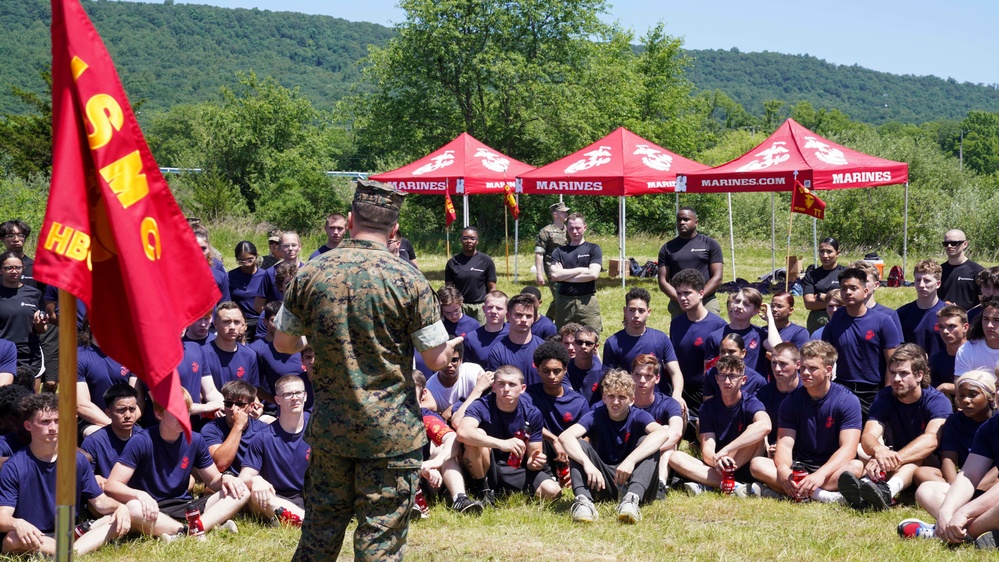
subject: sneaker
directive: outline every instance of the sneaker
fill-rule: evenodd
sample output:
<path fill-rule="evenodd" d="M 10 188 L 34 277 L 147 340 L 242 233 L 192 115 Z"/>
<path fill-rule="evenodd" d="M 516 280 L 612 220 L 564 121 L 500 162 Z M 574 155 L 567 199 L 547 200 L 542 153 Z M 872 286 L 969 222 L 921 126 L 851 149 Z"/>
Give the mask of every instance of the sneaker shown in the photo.
<path fill-rule="evenodd" d="M 179 539 L 187 534 L 183 532 L 175 534 L 168 534 L 166 533 L 158 535 L 157 536 L 158 539 L 167 544 Z"/>
<path fill-rule="evenodd" d="M 688 494 L 692 496 L 696 496 L 708 491 L 712 489 L 707 486 L 703 485 L 699 483 L 689 482 L 683 484 L 684 489 Z"/>
<path fill-rule="evenodd" d="M 748 496 L 773 499 L 782 499 L 784 496 L 765 485 L 760 483 L 754 483 L 748 486 Z"/>
<path fill-rule="evenodd" d="M 897 531 L 900 537 L 905 538 L 914 538 L 935 539 L 935 525 L 929 524 L 917 519 L 906 519 L 899 523 L 897 527 Z"/>
<path fill-rule="evenodd" d="M 851 473 L 847 472 L 842 472 L 838 480 L 838 486 L 840 491 L 846 500 L 849 506 L 858 510 L 866 508 L 867 504 L 861 493 L 861 481 Z"/>
<path fill-rule="evenodd" d="M 749 497 L 749 488 L 746 484 L 737 482 L 732 495 L 738 498 L 743 499 Z"/>
<path fill-rule="evenodd" d="M 618 506 L 617 510 L 618 516 L 618 521 L 622 523 L 633 524 L 641 521 L 641 515 L 639 507 L 639 499 L 636 493 L 628 493 Z"/>
<path fill-rule="evenodd" d="M 661 480 L 658 480 L 658 485 L 656 497 L 656 500 L 661 500 L 665 499 L 669 487 L 667 483 Z"/>
<path fill-rule="evenodd" d="M 863 500 L 872 508 L 877 511 L 887 510 L 892 506 L 893 502 L 889 486 L 886 482 L 875 482 L 866 479 L 861 482 L 860 490 L 860 494 Z"/>
<path fill-rule="evenodd" d="M 222 525 L 220 525 L 218 529 L 229 532 L 233 534 L 238 534 L 238 528 L 235 522 L 231 519 L 225 521 Z"/>
<path fill-rule="evenodd" d="M 587 523 L 591 523 L 597 520 L 599 516 L 597 511 L 592 501 L 588 498 L 584 496 L 577 496 L 574 501 L 570 509 L 570 513 L 574 522 Z"/>
<path fill-rule="evenodd" d="M 485 508 L 481 502 L 472 500 L 463 493 L 458 495 L 452 504 L 452 509 L 457 512 L 465 514 L 478 515 L 482 513 Z"/>
<path fill-rule="evenodd" d="M 494 508 L 496 505 L 496 500 L 494 491 L 487 488 L 482 490 L 480 501 L 483 507 L 489 507 Z"/>
<path fill-rule="evenodd" d="M 988 549 L 992 550 L 996 549 L 995 531 L 988 531 L 979 536 L 973 541 L 977 549 Z"/>

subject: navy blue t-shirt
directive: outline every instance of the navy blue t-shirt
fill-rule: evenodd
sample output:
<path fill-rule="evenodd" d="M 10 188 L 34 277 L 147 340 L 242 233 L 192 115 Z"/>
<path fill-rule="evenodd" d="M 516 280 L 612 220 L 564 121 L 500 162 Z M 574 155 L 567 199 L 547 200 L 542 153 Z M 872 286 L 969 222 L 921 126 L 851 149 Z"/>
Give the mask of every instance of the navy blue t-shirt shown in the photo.
<path fill-rule="evenodd" d="M 0 373 L 9 373 L 16 376 L 17 372 L 17 346 L 12 342 L 4 339 L 0 339 Z"/>
<path fill-rule="evenodd" d="M 228 272 L 229 289 L 232 300 L 238 304 L 244 316 L 247 320 L 259 318 L 259 315 L 254 308 L 254 304 L 255 298 L 260 289 L 260 285 L 266 275 L 263 269 L 257 268 L 253 274 L 245 274 L 240 268 L 236 268 Z"/>
<path fill-rule="evenodd" d="M 90 392 L 92 403 L 102 410 L 106 408 L 103 396 L 106 390 L 117 383 L 127 383 L 132 375 L 128 370 L 115 360 L 109 357 L 101 350 L 95 346 L 78 347 L 77 382 L 85 382 Z"/>
<path fill-rule="evenodd" d="M 13 517 L 27 521 L 44 533 L 51 533 L 55 530 L 56 512 L 56 462 L 44 462 L 34 456 L 28 447 L 8 459 L 0 469 L 0 506 L 14 507 Z M 90 465 L 82 453 L 76 452 L 76 512 L 81 513 L 82 502 L 101 496 L 103 492 L 97 482 Z"/>
<path fill-rule="evenodd" d="M 999 457 L 999 424 L 999 416 L 993 416 L 984 422 L 975 435 L 970 453 L 993 460 L 993 466 L 996 466 L 996 462 Z"/>
<path fill-rule="evenodd" d="M 885 387 L 878 392 L 870 408 L 868 420 L 880 422 L 885 428 L 885 443 L 899 450 L 924 433 L 927 426 L 932 419 L 947 419 L 953 411 L 950 400 L 942 393 L 931 387 L 923 388 L 919 400 L 912 404 L 904 404 L 895 398 L 890 387 Z"/>
<path fill-rule="evenodd" d="M 531 328 L 532 334 L 544 340 L 545 340 L 557 334 L 558 330 L 553 321 L 546 316 L 540 315 L 535 321 Z"/>
<path fill-rule="evenodd" d="M 702 392 L 706 345 L 711 333 L 726 326 L 726 322 L 719 316 L 710 311 L 705 318 L 698 322 L 692 322 L 684 313 L 671 320 L 670 331 L 670 336 L 684 380 L 683 397 L 687 404 L 689 412 L 695 416 L 702 401 Z"/>
<path fill-rule="evenodd" d="M 214 268 L 210 268 L 214 280 L 220 292 L 220 297 L 217 303 L 219 303 L 231 300 L 228 274 L 223 270 L 219 270 Z"/>
<path fill-rule="evenodd" d="M 633 405 L 633 409 L 637 408 L 650 414 L 654 420 L 664 426 L 668 425 L 671 418 L 675 417 L 682 418 L 682 408 L 679 402 L 671 397 L 657 391 L 654 391 L 652 404 L 647 407 L 641 407 Z"/>
<path fill-rule="evenodd" d="M 796 432 L 793 454 L 793 458 L 809 464 L 824 465 L 840 446 L 840 432 L 844 430 L 862 430 L 862 417 L 859 399 L 849 389 L 833 382 L 824 398 L 813 400 L 804 386 L 800 386 L 789 395 L 780 407 L 778 418 L 778 429 L 790 429 Z"/>
<path fill-rule="evenodd" d="M 217 389 L 221 389 L 224 384 L 232 380 L 242 380 L 256 387 L 260 386 L 256 352 L 247 346 L 239 343 L 235 352 L 222 351 L 214 340 L 204 346 L 206 359 Z"/>
<path fill-rule="evenodd" d="M 771 420 L 772 429 L 767 438 L 768 444 L 772 445 L 776 443 L 777 437 L 778 420 L 779 410 L 784 401 L 793 391 L 786 393 L 782 393 L 777 387 L 776 380 L 772 380 L 755 393 L 756 398 L 763 404 Z"/>
<path fill-rule="evenodd" d="M 303 494 L 305 474 L 309 464 L 312 449 L 304 439 L 304 429 L 297 433 L 289 433 L 282 429 L 279 422 L 275 421 L 257 433 L 250 439 L 243 461 L 243 467 L 253 468 L 268 482 L 274 487 L 276 494 L 287 497 Z"/>
<path fill-rule="evenodd" d="M 570 361 L 565 379 L 569 380 L 572 388 L 578 392 L 587 400 L 588 404 L 592 405 L 600 400 L 599 385 L 602 380 L 603 372 L 603 367 L 599 358 L 594 355 L 590 369 L 585 371 L 576 366 L 574 361 Z"/>
<path fill-rule="evenodd" d="M 896 311 L 902 326 L 902 341 L 906 343 L 916 343 L 926 351 L 927 355 L 931 357 L 941 350 L 946 348 L 939 334 L 939 329 L 937 325 L 937 312 L 945 306 L 946 302 L 939 300 L 935 305 L 926 310 L 920 309 L 915 301 L 902 306 Z"/>
<path fill-rule="evenodd" d="M 237 452 L 229 469 L 237 475 L 241 469 L 247 453 L 247 447 L 252 438 L 259 432 L 269 425 L 254 418 L 249 418 L 248 423 L 241 436 Z M 212 420 L 202 428 L 201 434 L 207 446 L 210 447 L 222 444 L 232 431 L 224 417 L 220 417 Z"/>
<path fill-rule="evenodd" d="M 211 368 L 207 359 L 204 346 L 192 341 L 183 341 L 184 355 L 177 368 L 179 374 L 182 387 L 187 390 L 196 404 L 202 401 L 201 383 L 204 376 L 212 376 Z"/>
<path fill-rule="evenodd" d="M 640 354 L 653 354 L 664 367 L 667 363 L 678 360 L 672 343 L 669 338 L 664 332 L 648 327 L 641 336 L 631 336 L 624 330 L 620 330 L 606 340 L 601 358 L 605 372 L 611 369 L 622 369 L 630 373 L 632 369 L 632 361 Z M 660 391 L 665 392 L 670 391 L 670 380 L 668 376 L 661 376 L 659 386 Z M 666 373 L 665 367 L 660 374 Z"/>
<path fill-rule="evenodd" d="M 441 317 L 445 328 L 448 334 L 454 336 L 462 335 L 467 337 L 467 334 L 473 332 L 481 326 L 475 318 L 465 314 L 455 323 L 450 321 L 442 313 Z"/>
<path fill-rule="evenodd" d="M 863 316 L 856 317 L 850 316 L 845 308 L 841 308 L 835 313 L 826 326 L 822 336 L 824 341 L 831 343 L 840 355 L 836 365 L 838 382 L 859 383 L 879 386 L 883 386 L 884 371 L 881 367 L 886 349 L 894 349 L 900 345 L 900 335 L 891 318 L 883 314 L 867 310 Z"/>
<path fill-rule="evenodd" d="M 190 500 L 192 496 L 188 490 L 190 476 L 194 468 L 205 469 L 213 465 L 213 460 L 203 437 L 197 433 L 193 433 L 190 444 L 182 434 L 172 443 L 165 442 L 159 432 L 159 426 L 153 426 L 143 433 L 133 436 L 128 442 L 118 462 L 134 470 L 133 475 L 127 485 L 132 488 L 146 491 L 157 503 L 170 499 Z"/>
<path fill-rule="evenodd" d="M 257 356 L 258 375 L 261 387 L 269 394 L 274 395 L 274 385 L 278 379 L 285 375 L 294 374 L 300 375 L 304 370 L 300 353 L 290 354 L 280 353 L 274 346 L 273 342 L 269 342 L 264 339 L 257 339 L 248 346 L 255 351 Z"/>
<path fill-rule="evenodd" d="M 511 365 L 520 369 L 524 376 L 524 383 L 529 386 L 542 382 L 533 363 L 533 353 L 544 342 L 539 338 L 532 336 L 530 341 L 525 344 L 515 344 L 509 337 L 505 337 L 491 347 L 490 353 L 482 368 L 488 371 L 493 371 L 504 365 Z M 566 380 L 565 386 L 570 386 Z"/>
<path fill-rule="evenodd" d="M 497 332 L 489 332 L 484 325 L 471 332 L 466 333 L 464 344 L 465 348 L 464 361 L 477 364 L 484 366 L 489 356 L 492 346 L 494 345 L 509 333 L 509 325 L 505 323 L 501 330 Z"/>
<path fill-rule="evenodd" d="M 752 423 L 756 413 L 765 412 L 763 404 L 753 396 L 743 393 L 741 398 L 732 408 L 725 405 L 720 395 L 707 400 L 701 405 L 699 420 L 699 431 L 701 435 L 711 433 L 715 435 L 716 450 L 720 449 L 738 437 Z"/>
<path fill-rule="evenodd" d="M 522 400 L 526 399 L 541 412 L 545 427 L 557 436 L 561 434 L 564 430 L 576 423 L 582 415 L 589 411 L 589 406 L 585 398 L 580 394 L 572 390 L 563 388 L 563 394 L 559 397 L 549 396 L 544 389 L 541 383 L 528 386 L 526 393 L 521 396 Z"/>
<path fill-rule="evenodd" d="M 705 360 L 710 361 L 719 357 L 719 351 L 721 342 L 726 335 L 733 333 L 740 335 L 744 340 L 746 355 L 743 360 L 748 368 L 756 369 L 762 354 L 765 358 L 765 350 L 763 346 L 766 337 L 762 328 L 751 324 L 748 328 L 736 330 L 729 325 L 725 326 L 711 333 L 706 342 L 705 349 Z"/>
<path fill-rule="evenodd" d="M 540 410 L 527 400 L 519 400 L 515 410 L 511 412 L 504 412 L 497 407 L 495 394 L 490 393 L 471 404 L 465 412 L 465 416 L 478 421 L 478 427 L 482 429 L 491 437 L 498 439 L 509 439 L 514 437 L 515 432 L 523 430 L 527 424 L 530 443 L 538 443 L 542 441 L 544 421 Z M 506 464 L 509 453 L 504 452 L 497 449 L 494 453 L 497 462 Z"/>
<path fill-rule="evenodd" d="M 128 442 L 128 440 L 122 440 L 117 437 L 110 425 L 101 428 L 85 438 L 80 447 L 89 454 L 93 460 L 92 467 L 95 474 L 107 478 Z M 142 427 L 134 424 L 132 432 L 133 436 L 145 432 Z"/>
<path fill-rule="evenodd" d="M 648 425 L 655 422 L 652 415 L 642 409 L 631 407 L 626 418 L 620 421 L 615 421 L 611 419 L 605 406 L 601 404 L 582 416 L 579 421 L 579 425 L 586 429 L 584 436 L 588 438 L 599 458 L 609 465 L 618 465 L 637 448 L 638 440 L 647 434 Z"/>
<path fill-rule="evenodd" d="M 977 432 L 985 422 L 978 422 L 960 412 L 956 411 L 950 414 L 942 429 L 939 449 L 941 452 L 948 451 L 956 452 L 958 459 L 957 465 L 959 468 L 964 465 L 972 446 Z"/>
<path fill-rule="evenodd" d="M 929 357 L 929 361 L 931 377 L 931 385 L 935 387 L 945 383 L 953 383 L 955 378 L 955 364 L 956 356 L 949 355 L 945 347 Z"/>
<path fill-rule="evenodd" d="M 790 322 L 787 326 L 778 330 L 782 342 L 791 342 L 799 349 L 812 338 L 806 328 Z M 754 367 L 756 371 L 764 376 L 766 380 L 770 381 L 770 361 L 767 359 L 765 350 L 759 354 L 758 362 Z M 769 332 L 769 327 L 761 327 L 762 338 L 764 342 L 768 340 Z"/>

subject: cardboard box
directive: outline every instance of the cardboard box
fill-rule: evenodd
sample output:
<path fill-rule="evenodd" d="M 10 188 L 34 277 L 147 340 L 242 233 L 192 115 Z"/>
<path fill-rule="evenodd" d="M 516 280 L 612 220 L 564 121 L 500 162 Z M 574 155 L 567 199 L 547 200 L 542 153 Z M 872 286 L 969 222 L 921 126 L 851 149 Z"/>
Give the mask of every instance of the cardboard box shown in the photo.
<path fill-rule="evenodd" d="M 614 278 L 619 278 L 622 276 L 622 272 L 626 277 L 628 274 L 628 261 L 623 262 L 624 266 L 622 268 L 622 264 L 621 260 L 615 259 L 611 259 L 609 262 L 609 267 L 608 271 L 609 277 Z"/>
<path fill-rule="evenodd" d="M 802 256 L 788 256 L 788 261 L 786 265 L 786 270 L 788 273 L 787 279 L 792 283 L 799 279 L 801 272 Z"/>

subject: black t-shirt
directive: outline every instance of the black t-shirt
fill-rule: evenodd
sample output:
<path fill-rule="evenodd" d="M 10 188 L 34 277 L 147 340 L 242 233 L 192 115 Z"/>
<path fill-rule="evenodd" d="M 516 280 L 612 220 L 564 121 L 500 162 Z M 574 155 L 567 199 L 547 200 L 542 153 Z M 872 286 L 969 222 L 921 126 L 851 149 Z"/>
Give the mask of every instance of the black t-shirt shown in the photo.
<path fill-rule="evenodd" d="M 840 287 L 838 276 L 840 272 L 846 269 L 844 265 L 838 265 L 830 271 L 820 267 L 815 268 L 805 274 L 802 280 L 802 290 L 803 294 L 823 294 Z"/>
<path fill-rule="evenodd" d="M 35 312 L 41 309 L 42 294 L 38 289 L 23 284 L 20 288 L 16 289 L 0 286 L 0 338 L 8 340 L 18 345 L 19 349 L 30 342 L 37 340 L 33 327 L 33 317 Z"/>
<path fill-rule="evenodd" d="M 985 268 L 970 259 L 963 263 L 955 266 L 946 261 L 942 265 L 942 282 L 938 292 L 938 297 L 942 300 L 956 304 L 967 310 L 973 307 L 979 303 L 980 290 L 976 282 L 977 274 Z"/>
<path fill-rule="evenodd" d="M 592 264 L 600 265 L 602 270 L 602 251 L 599 245 L 585 241 L 577 246 L 569 244 L 555 249 L 552 255 L 552 263 L 559 263 L 566 269 L 570 269 L 582 267 L 588 267 Z M 565 282 L 559 282 L 559 294 L 567 296 L 577 297 L 591 295 L 596 292 L 596 280 L 581 283 Z"/>
<path fill-rule="evenodd" d="M 465 304 L 474 304 L 483 302 L 488 291 L 486 283 L 491 282 L 495 283 L 497 279 L 493 260 L 487 255 L 481 252 L 477 252 L 470 257 L 461 252 L 448 260 L 445 270 L 445 283 L 452 283 L 458 291 L 462 294 Z"/>
<path fill-rule="evenodd" d="M 723 255 L 719 243 L 712 238 L 698 232 L 694 237 L 687 239 L 677 237 L 665 243 L 659 251 L 658 262 L 659 267 L 668 267 L 670 277 L 684 269 L 696 269 L 704 276 L 705 282 L 711 278 L 710 265 L 716 263 L 723 264 Z"/>
<path fill-rule="evenodd" d="M 400 239 L 400 256 L 404 250 L 408 256 L 408 260 L 413 260 L 417 259 L 417 255 L 411 243 L 408 239 L 404 237 Z"/>

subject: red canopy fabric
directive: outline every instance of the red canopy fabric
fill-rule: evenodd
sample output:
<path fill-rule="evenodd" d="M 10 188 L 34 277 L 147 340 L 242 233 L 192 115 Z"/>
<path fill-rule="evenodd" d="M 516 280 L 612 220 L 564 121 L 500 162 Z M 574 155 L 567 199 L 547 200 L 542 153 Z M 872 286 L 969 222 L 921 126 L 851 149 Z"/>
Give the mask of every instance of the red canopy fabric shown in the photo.
<path fill-rule="evenodd" d="M 678 181 L 677 190 L 691 193 L 792 191 L 796 180 L 806 188 L 817 190 L 859 188 L 908 183 L 908 164 L 886 160 L 855 151 L 832 142 L 803 127 L 792 119 L 788 120 L 761 144 L 741 157 L 709 170 L 690 173 Z"/>
<path fill-rule="evenodd" d="M 559 160 L 530 172 L 519 175 L 523 193 L 534 194 L 596 195 L 601 196 L 631 196 L 673 192 L 677 174 L 688 173 L 709 169 L 709 167 L 671 152 L 641 137 L 622 127 L 588 146 Z"/>
<path fill-rule="evenodd" d="M 458 194 L 459 179 L 464 181 L 464 194 L 476 194 L 503 193 L 508 184 L 512 189 L 517 176 L 534 169 L 534 167 L 504 155 L 482 143 L 467 133 L 463 133 L 454 140 L 426 156 L 396 170 L 370 176 L 374 180 L 392 184 L 399 190 L 414 193 L 442 195 L 446 192 L 452 195 Z"/>

